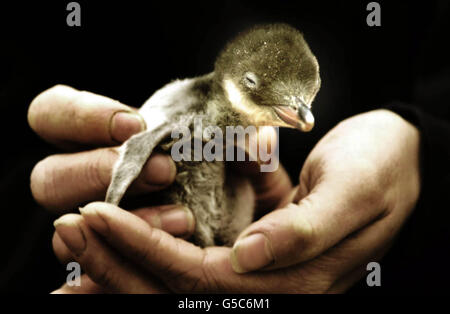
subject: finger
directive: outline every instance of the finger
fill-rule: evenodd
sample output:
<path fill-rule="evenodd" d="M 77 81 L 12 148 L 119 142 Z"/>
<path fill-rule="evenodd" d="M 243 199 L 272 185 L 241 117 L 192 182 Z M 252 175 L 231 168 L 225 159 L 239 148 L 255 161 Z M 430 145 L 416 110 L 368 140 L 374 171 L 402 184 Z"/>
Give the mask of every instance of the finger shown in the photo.
<path fill-rule="evenodd" d="M 67 247 L 63 241 L 58 234 L 58 233 L 54 232 L 52 239 L 52 242 L 53 250 L 56 256 L 62 265 L 67 265 L 69 262 L 73 261 L 73 256 L 71 252 Z"/>
<path fill-rule="evenodd" d="M 177 275 L 190 273 L 194 277 L 201 278 L 202 271 L 200 267 L 202 263 L 204 252 L 202 249 L 186 241 L 173 237 L 167 233 L 159 229 L 150 227 L 148 223 L 136 216 L 113 205 L 106 203 L 96 202 L 79 209 L 86 222 L 95 232 L 104 237 L 107 242 L 119 252 L 141 266 L 152 274 L 164 279 L 176 277 Z M 191 279 L 195 282 L 194 278 Z"/>
<path fill-rule="evenodd" d="M 349 234 L 366 225 L 384 212 L 386 206 L 381 199 L 375 198 L 371 191 L 364 191 L 364 187 L 359 186 L 358 194 L 354 193 L 355 189 L 354 183 L 344 182 L 345 179 L 339 177 L 339 180 L 331 179 L 323 179 L 298 205 L 292 203 L 281 209 L 271 212 L 245 229 L 238 238 L 232 250 L 231 259 L 234 270 L 239 273 L 257 270 L 262 268 L 273 269 L 293 265 L 310 259 L 317 256 L 336 244 Z"/>
<path fill-rule="evenodd" d="M 80 277 L 80 284 L 79 286 L 73 285 L 75 286 L 70 286 L 66 283 L 63 285 L 58 289 L 50 293 L 53 294 L 99 294 L 108 293 L 107 289 L 102 288 L 102 287 L 94 282 L 85 274 L 81 276 Z"/>
<path fill-rule="evenodd" d="M 260 172 L 257 168 L 260 166 L 247 162 L 235 162 L 234 168 L 243 175 L 246 175 L 249 179 L 254 189 L 256 202 L 255 206 L 257 211 L 260 213 L 264 213 L 270 210 L 277 208 L 282 200 L 292 191 L 292 183 L 284 167 L 281 165 L 273 172 Z"/>
<path fill-rule="evenodd" d="M 74 143 L 101 145 L 116 145 L 124 141 L 132 135 L 145 129 L 145 122 L 136 110 L 109 98 L 91 93 L 77 90 L 63 85 L 57 85 L 38 95 L 32 102 L 28 111 L 28 119 L 30 127 L 44 139 L 55 144 Z"/>
<path fill-rule="evenodd" d="M 152 227 L 160 229 L 174 236 L 184 238 L 189 238 L 193 233 L 195 229 L 195 219 L 190 209 L 180 205 L 166 205 L 157 207 L 141 208 L 130 212 L 139 217 L 148 223 Z"/>
<path fill-rule="evenodd" d="M 249 155 L 258 155 L 253 157 L 256 161 L 238 161 L 231 163 L 233 169 L 249 178 L 255 190 L 256 196 L 256 208 L 262 212 L 276 208 L 279 203 L 292 189 L 292 183 L 287 173 L 282 165 L 278 161 L 278 151 L 276 147 L 278 144 L 278 132 L 272 127 L 262 127 L 255 137 L 250 137 L 249 146 L 253 143 L 256 143 L 257 152 Z M 272 171 L 262 171 L 264 166 L 273 165 L 267 168 Z M 265 156 L 263 161 L 258 157 Z M 247 148 L 247 156 L 249 150 Z"/>
<path fill-rule="evenodd" d="M 36 201 L 47 209 L 62 212 L 73 208 L 88 201 L 104 199 L 108 187 L 111 179 L 112 169 L 118 157 L 117 152 L 111 148 L 103 148 L 95 150 L 77 153 L 53 155 L 39 162 L 34 168 L 31 174 L 31 191 Z M 156 153 L 150 157 L 141 173 L 130 188 L 130 193 L 139 194 L 161 190 L 171 184 L 175 178 L 176 172 L 176 167 L 173 161 L 169 156 Z"/>
<path fill-rule="evenodd" d="M 103 244 L 96 234 L 87 226 L 82 216 L 73 214 L 68 214 L 61 217 L 54 223 L 56 231 L 61 239 L 69 250 L 71 251 L 75 261 L 79 263 L 88 276 L 97 284 L 114 292 L 137 293 L 141 292 L 154 293 L 166 292 L 167 290 L 158 283 L 151 279 L 146 277 L 134 267 L 123 260 L 120 256 Z"/>
<path fill-rule="evenodd" d="M 192 212 L 184 206 L 174 205 L 165 205 L 163 206 L 137 209 L 132 211 L 131 212 L 145 221 L 151 226 L 165 231 L 177 237 L 188 238 L 193 234 L 195 227 L 195 221 Z M 55 232 L 52 239 L 52 243 L 54 252 L 61 264 L 65 265 L 74 259 L 71 252 L 67 247 L 58 234 Z"/>

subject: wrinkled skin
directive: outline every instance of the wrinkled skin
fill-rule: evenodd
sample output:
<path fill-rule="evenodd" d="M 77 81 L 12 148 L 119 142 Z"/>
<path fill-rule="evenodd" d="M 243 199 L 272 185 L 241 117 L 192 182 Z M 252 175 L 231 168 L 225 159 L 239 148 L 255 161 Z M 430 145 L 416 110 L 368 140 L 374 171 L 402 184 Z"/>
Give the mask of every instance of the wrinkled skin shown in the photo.
<path fill-rule="evenodd" d="M 135 292 L 147 293 L 176 292 L 231 292 L 328 293 L 343 292 L 364 275 L 367 263 L 380 260 L 392 244 L 396 235 L 414 208 L 420 192 L 419 155 L 420 134 L 416 128 L 395 114 L 385 110 L 378 110 L 352 117 L 340 123 L 325 136 L 310 153 L 300 174 L 300 185 L 292 188 L 283 169 L 267 175 L 259 174 L 254 164 L 241 164 L 236 167 L 244 175 L 250 176 L 256 187 L 260 203 L 276 208 L 248 227 L 241 235 L 233 248 L 217 247 L 202 249 L 181 238 L 192 232 L 192 215 L 186 210 L 164 217 L 167 208 L 145 208 L 130 212 L 108 204 L 98 202 L 90 203 L 81 210 L 81 214 L 66 214 L 55 222 L 56 230 L 53 241 L 55 253 L 62 262 L 74 260 L 80 263 L 84 271 L 81 287 L 63 286 L 54 293 Z M 32 175 L 31 181 L 34 196 L 45 206 L 53 208 L 74 206 L 87 195 L 85 190 L 76 186 L 83 178 L 82 174 L 51 192 L 50 182 L 63 173 L 65 178 L 95 170 L 82 169 L 85 164 L 77 164 L 79 171 L 68 172 L 58 158 L 79 159 L 79 155 L 66 154 L 58 157 L 49 157 L 39 164 Z M 32 129 L 47 139 L 57 125 L 40 117 L 40 110 L 44 105 L 38 101 L 30 107 L 31 121 L 41 120 L 39 128 L 31 122 Z M 54 95 L 44 95 L 49 97 L 44 103 L 59 107 Z M 149 182 L 153 179 L 147 168 L 142 176 Z M 76 115 L 86 109 L 81 106 L 73 109 Z M 44 180 L 41 173 L 49 174 L 57 177 Z M 64 139 L 76 143 L 68 131 Z M 85 129 L 92 120 L 86 119 Z M 91 154 L 104 148 L 86 152 Z M 96 191 L 103 189 L 100 183 Z"/>

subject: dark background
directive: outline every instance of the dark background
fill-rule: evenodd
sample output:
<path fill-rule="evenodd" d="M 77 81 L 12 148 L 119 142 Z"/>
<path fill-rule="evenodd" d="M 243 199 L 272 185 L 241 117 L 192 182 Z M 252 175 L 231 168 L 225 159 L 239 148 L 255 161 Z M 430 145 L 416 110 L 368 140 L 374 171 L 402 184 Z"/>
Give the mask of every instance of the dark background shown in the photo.
<path fill-rule="evenodd" d="M 0 9 L 0 95 L 2 154 L 0 166 L 0 189 L 2 217 L 0 224 L 2 246 L 0 264 L 0 291 L 48 292 L 60 285 L 65 273 L 54 257 L 51 248 L 52 222 L 54 218 L 35 204 L 29 190 L 29 175 L 34 163 L 57 150 L 39 139 L 27 125 L 26 114 L 31 100 L 41 91 L 60 83 L 108 96 L 129 105 L 139 107 L 154 91 L 173 79 L 197 76 L 212 71 L 215 57 L 223 45 L 240 31 L 257 23 L 286 22 L 300 29 L 317 57 L 321 68 L 322 88 L 313 105 L 317 124 L 310 134 L 300 134 L 291 130 L 281 130 L 280 152 L 281 160 L 295 181 L 307 154 L 318 140 L 332 127 L 343 118 L 397 101 L 413 104 L 429 113 L 442 118 L 449 118 L 449 91 L 448 42 L 449 1 L 380 1 L 382 12 L 382 27 L 366 26 L 366 5 L 371 1 L 186 1 L 178 3 L 170 1 L 136 2 L 129 1 L 105 2 L 80 1 L 82 27 L 66 26 L 66 5 L 71 1 L 62 1 L 58 4 L 1 4 Z M 397 292 L 408 284 L 402 284 L 392 276 L 382 283 L 387 292 Z M 378 291 L 360 288 L 366 292 L 374 293 Z M 397 272 L 396 267 L 386 272 Z"/>

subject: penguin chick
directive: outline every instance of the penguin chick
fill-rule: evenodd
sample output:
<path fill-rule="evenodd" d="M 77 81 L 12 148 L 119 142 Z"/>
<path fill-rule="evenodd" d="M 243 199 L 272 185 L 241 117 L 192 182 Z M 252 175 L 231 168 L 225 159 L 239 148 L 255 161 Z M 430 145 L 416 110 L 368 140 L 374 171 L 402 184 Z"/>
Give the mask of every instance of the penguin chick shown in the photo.
<path fill-rule="evenodd" d="M 156 92 L 141 108 L 140 112 L 147 124 L 147 130 L 133 136 L 120 147 L 120 156 L 113 169 L 112 178 L 106 197 L 106 202 L 118 205 L 128 187 L 138 176 L 154 148 L 159 146 L 169 150 L 175 141 L 167 140 L 173 129 L 183 126 L 193 128 L 194 117 L 202 116 L 202 126 L 216 126 L 223 130 L 228 126 L 275 126 L 295 128 L 305 132 L 310 131 L 314 124 L 314 118 L 311 112 L 311 105 L 320 87 L 319 64 L 299 31 L 286 24 L 274 24 L 257 26 L 239 35 L 225 46 L 217 58 L 213 72 L 200 77 L 174 81 Z M 249 182 L 241 178 L 237 179 L 228 171 L 224 161 L 177 161 L 177 175 L 174 184 L 164 192 L 167 203 L 178 203 L 190 208 L 195 216 L 196 224 L 193 241 L 200 246 L 225 245 L 232 245 L 238 234 L 252 221 L 254 206 L 254 192 Z"/>

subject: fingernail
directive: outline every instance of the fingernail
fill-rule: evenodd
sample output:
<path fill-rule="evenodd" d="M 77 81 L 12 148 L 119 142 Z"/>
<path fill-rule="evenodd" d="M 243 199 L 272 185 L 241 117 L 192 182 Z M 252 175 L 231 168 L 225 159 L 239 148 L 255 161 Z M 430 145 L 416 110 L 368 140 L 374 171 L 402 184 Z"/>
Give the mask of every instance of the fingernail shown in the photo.
<path fill-rule="evenodd" d="M 182 236 L 193 232 L 194 224 L 194 219 L 192 214 L 190 210 L 184 207 L 177 207 L 177 208 L 166 210 L 162 212 L 157 215 L 158 216 L 161 229 L 175 236 Z"/>
<path fill-rule="evenodd" d="M 257 234 L 252 234 L 236 242 L 231 253 L 231 264 L 234 271 L 238 273 L 244 273 L 262 268 L 272 263 L 274 259 L 269 242 L 265 235 L 261 233 L 255 233 Z"/>
<path fill-rule="evenodd" d="M 138 113 L 120 111 L 113 114 L 111 119 L 110 126 L 110 130 L 111 138 L 115 141 L 121 143 L 125 141 L 133 135 L 141 131 L 145 130 L 146 126 L 144 121 Z"/>
<path fill-rule="evenodd" d="M 96 231 L 104 235 L 108 232 L 109 228 L 108 224 L 106 222 L 102 217 L 103 216 L 99 215 L 96 209 L 96 206 L 103 206 L 100 204 L 89 204 L 84 207 L 79 207 L 79 210 L 83 217 L 85 217 L 89 225 Z"/>
<path fill-rule="evenodd" d="M 77 222 L 73 215 L 69 214 L 61 217 L 54 222 L 54 226 L 59 236 L 68 248 L 76 255 L 81 255 L 86 248 L 86 239 L 83 232 Z"/>

